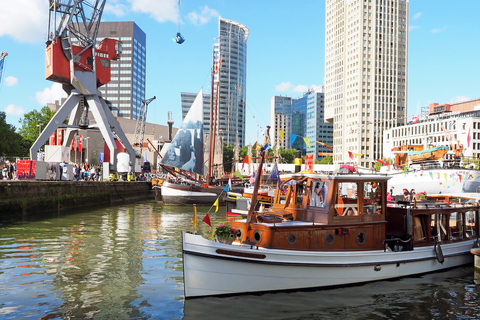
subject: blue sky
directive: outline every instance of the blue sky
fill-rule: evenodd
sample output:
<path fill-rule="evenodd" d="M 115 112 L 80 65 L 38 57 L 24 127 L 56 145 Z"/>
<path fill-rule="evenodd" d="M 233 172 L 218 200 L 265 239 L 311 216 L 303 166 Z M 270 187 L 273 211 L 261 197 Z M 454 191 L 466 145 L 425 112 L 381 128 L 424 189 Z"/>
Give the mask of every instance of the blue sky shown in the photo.
<path fill-rule="evenodd" d="M 218 16 L 240 22 L 249 28 L 250 34 L 247 44 L 247 122 L 246 143 L 255 142 L 258 132 L 270 123 L 270 99 L 275 95 L 299 97 L 310 87 L 324 85 L 325 2 L 316 0 L 261 0 L 182 0 L 178 7 L 178 0 L 108 0 L 101 21 L 134 21 L 147 35 L 147 77 L 146 98 L 157 97 L 149 106 L 147 121 L 166 125 L 168 111 L 172 112 L 176 127 L 181 123 L 180 92 L 198 92 L 202 86 L 208 91 L 213 39 L 218 36 Z M 449 103 L 480 98 L 480 24 L 478 20 L 480 0 L 415 0 L 410 2 L 409 20 L 408 114 L 411 118 L 430 102 Z M 0 91 L 0 111 L 7 112 L 7 122 L 18 128 L 23 113 L 36 109 L 61 97 L 63 93 L 60 87 L 44 79 L 44 52 L 48 20 L 48 0 L 18 0 L 3 3 L 0 12 L 0 51 L 8 51 Z M 172 42 L 178 26 L 187 41 L 181 45 Z"/>

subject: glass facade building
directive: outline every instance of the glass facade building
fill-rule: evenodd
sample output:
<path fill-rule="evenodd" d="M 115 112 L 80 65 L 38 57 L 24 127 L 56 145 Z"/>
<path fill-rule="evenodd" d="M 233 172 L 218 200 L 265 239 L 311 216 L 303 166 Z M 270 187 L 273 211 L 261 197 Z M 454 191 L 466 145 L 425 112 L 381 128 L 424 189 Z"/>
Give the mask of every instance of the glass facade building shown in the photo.
<path fill-rule="evenodd" d="M 214 44 L 214 59 L 219 71 L 215 77 L 215 83 L 219 80 L 219 93 L 217 126 L 217 133 L 223 136 L 224 140 L 227 145 L 234 145 L 238 142 L 241 146 L 245 146 L 246 100 L 247 45 L 247 41 L 249 34 L 249 29 L 245 26 L 235 21 L 219 18 L 219 36 Z"/>
<path fill-rule="evenodd" d="M 146 70 L 146 34 L 133 22 L 101 22 L 98 33 L 97 42 L 101 41 L 104 38 L 112 38 L 122 41 L 122 54 L 120 59 L 111 63 L 111 82 L 101 87 L 100 90 L 102 97 L 118 109 L 117 116 L 135 120 L 138 118 L 142 102 L 145 98 Z"/>
<path fill-rule="evenodd" d="M 284 96 L 275 96 L 271 98 L 271 120 L 272 127 L 270 131 L 270 135 L 272 140 L 274 144 L 284 149 L 291 149 L 291 144 L 290 139 L 292 131 L 292 98 Z M 279 130 L 283 130 L 284 134 L 280 140 Z"/>

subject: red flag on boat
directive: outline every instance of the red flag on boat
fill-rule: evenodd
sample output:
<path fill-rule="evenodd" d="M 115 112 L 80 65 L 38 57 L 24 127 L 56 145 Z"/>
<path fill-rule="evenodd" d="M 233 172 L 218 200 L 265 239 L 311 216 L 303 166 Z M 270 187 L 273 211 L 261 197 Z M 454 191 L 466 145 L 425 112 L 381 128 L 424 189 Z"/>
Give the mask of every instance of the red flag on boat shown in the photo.
<path fill-rule="evenodd" d="M 250 157 L 247 155 L 246 155 L 243 161 L 242 167 L 242 171 L 243 169 L 245 164 L 246 164 L 250 165 L 251 161 L 250 163 Z"/>
<path fill-rule="evenodd" d="M 353 159 L 353 153 L 350 151 L 348 151 L 349 156 L 352 161 Z"/>
<path fill-rule="evenodd" d="M 204 222 L 210 226 L 211 227 L 212 227 L 211 223 L 208 212 L 204 218 L 203 218 L 202 222 Z"/>

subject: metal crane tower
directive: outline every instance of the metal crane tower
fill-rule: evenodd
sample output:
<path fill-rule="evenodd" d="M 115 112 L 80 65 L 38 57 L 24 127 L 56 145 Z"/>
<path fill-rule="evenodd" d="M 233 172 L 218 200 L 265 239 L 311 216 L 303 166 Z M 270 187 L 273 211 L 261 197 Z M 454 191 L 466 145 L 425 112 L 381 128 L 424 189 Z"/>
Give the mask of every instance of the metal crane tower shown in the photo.
<path fill-rule="evenodd" d="M 135 149 L 137 158 L 141 158 L 141 151 L 143 143 L 145 131 L 145 125 L 148 105 L 154 100 L 156 99 L 156 96 L 152 97 L 152 98 L 145 100 L 142 101 L 142 104 L 137 121 L 136 126 L 134 137 L 134 143 L 133 145 Z"/>
<path fill-rule="evenodd" d="M 132 166 L 135 161 L 135 153 L 118 122 L 99 93 L 97 88 L 111 81 L 110 65 L 112 60 L 119 60 L 122 51 L 120 40 L 104 38 L 96 48 L 96 40 L 101 17 L 106 0 L 49 0 L 49 17 L 48 38 L 46 50 L 46 79 L 56 82 L 61 83 L 68 97 L 37 139 L 30 150 L 31 159 L 36 161 L 38 150 L 59 127 L 67 127 L 63 145 L 68 146 L 74 135 L 74 131 L 81 129 L 99 129 L 110 151 L 111 168 L 116 168 L 117 149 L 115 139 L 119 140 L 128 152 Z M 92 113 L 97 125 L 90 126 L 87 117 L 89 109 Z M 78 41 L 79 45 L 73 45 L 73 38 Z M 64 120 L 68 117 L 68 125 L 63 125 Z"/>

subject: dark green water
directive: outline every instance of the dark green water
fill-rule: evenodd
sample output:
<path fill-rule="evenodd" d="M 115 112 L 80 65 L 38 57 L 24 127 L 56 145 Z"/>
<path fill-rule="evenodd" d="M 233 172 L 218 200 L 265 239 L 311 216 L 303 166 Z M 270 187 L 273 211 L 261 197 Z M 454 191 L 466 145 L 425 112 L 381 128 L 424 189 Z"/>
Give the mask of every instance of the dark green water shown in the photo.
<path fill-rule="evenodd" d="M 445 272 L 400 280 L 372 283 L 360 286 L 327 290 L 199 299 L 184 301 L 183 294 L 180 230 L 191 230 L 192 207 L 163 207 L 153 201 L 91 210 L 45 215 L 20 221 L 0 221 L 0 319 L 229 319 L 233 318 L 256 319 L 480 319 L 480 289 L 476 282 L 478 275 L 472 266 L 458 268 Z M 210 213 L 213 224 L 225 220 L 225 211 L 221 209 L 216 213 Z M 208 233 L 210 227 L 200 222 L 200 233 Z M 209 208 L 199 207 L 200 221 Z"/>

